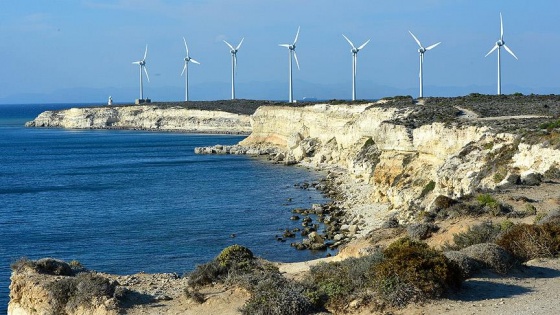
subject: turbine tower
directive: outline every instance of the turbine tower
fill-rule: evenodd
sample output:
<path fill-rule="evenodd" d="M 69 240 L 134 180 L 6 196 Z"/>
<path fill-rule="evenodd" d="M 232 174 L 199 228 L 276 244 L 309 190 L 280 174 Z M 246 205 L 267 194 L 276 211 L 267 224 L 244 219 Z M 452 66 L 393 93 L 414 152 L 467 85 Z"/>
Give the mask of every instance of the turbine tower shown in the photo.
<path fill-rule="evenodd" d="M 292 73 L 292 55 L 296 62 L 296 64 L 298 68 L 298 70 L 300 69 L 299 64 L 297 57 L 296 51 L 295 51 L 298 38 L 300 30 L 299 26 L 293 43 L 291 44 L 280 44 L 279 46 L 285 47 L 288 48 L 289 56 L 289 102 L 293 104 L 293 94 Z"/>
<path fill-rule="evenodd" d="M 369 39 L 363 44 L 357 48 L 354 45 L 344 34 L 342 34 L 344 38 L 348 41 L 352 48 L 351 50 L 353 58 L 352 69 L 352 75 L 353 73 L 352 80 L 352 101 L 356 101 L 356 83 L 357 63 L 357 53 L 362 49 L 369 43 L 370 39 Z"/>
<path fill-rule="evenodd" d="M 517 61 L 518 59 L 511 49 L 507 46 L 506 47 L 505 42 L 503 39 L 503 24 L 502 15 L 500 12 L 500 38 L 496 43 L 494 47 L 487 53 L 485 57 L 489 55 L 498 48 L 498 73 L 497 94 L 501 96 L 501 47 L 503 46 L 507 52 L 511 54 Z"/>
<path fill-rule="evenodd" d="M 235 98 L 235 77 L 237 65 L 237 57 L 236 55 L 241 46 L 243 42 L 244 38 L 242 38 L 242 39 L 238 45 L 234 48 L 231 44 L 224 40 L 224 41 L 230 49 L 231 57 L 232 55 L 232 84 L 231 99 L 234 100 Z"/>
<path fill-rule="evenodd" d="M 419 81 L 420 83 L 419 98 L 423 98 L 423 67 L 424 53 L 434 48 L 440 44 L 442 42 L 439 42 L 430 46 L 424 48 L 421 43 L 414 34 L 410 31 L 409 32 L 412 36 L 418 45 L 419 47 L 418 51 L 420 56 L 420 62 Z"/>
<path fill-rule="evenodd" d="M 184 59 L 184 66 L 181 75 L 185 74 L 185 101 L 189 101 L 189 97 L 188 78 L 188 62 L 192 62 L 196 64 L 200 64 L 199 62 L 190 57 L 189 52 L 188 46 L 184 37 L 183 38 L 186 51 L 186 55 Z"/>
<path fill-rule="evenodd" d="M 145 52 L 143 59 L 139 61 L 134 62 L 131 64 L 137 64 L 141 67 L 139 67 L 140 75 L 140 99 L 138 100 L 144 100 L 143 93 L 143 69 L 145 73 L 148 81 L 149 83 L 149 78 L 148 73 L 146 67 L 146 62 L 148 47 L 148 45 L 146 45 Z"/>

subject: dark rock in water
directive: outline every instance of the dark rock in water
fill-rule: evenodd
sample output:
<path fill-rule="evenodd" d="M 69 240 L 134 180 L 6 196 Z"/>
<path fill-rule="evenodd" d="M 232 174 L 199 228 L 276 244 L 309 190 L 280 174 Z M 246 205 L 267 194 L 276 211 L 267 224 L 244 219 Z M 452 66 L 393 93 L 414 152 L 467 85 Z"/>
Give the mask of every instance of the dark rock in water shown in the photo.
<path fill-rule="evenodd" d="M 286 238 L 293 238 L 297 235 L 291 231 L 286 229 L 283 233 L 283 237 Z"/>
<path fill-rule="evenodd" d="M 296 215 L 293 216 L 292 217 L 291 215 L 290 220 L 294 220 L 295 221 L 300 219 L 300 217 Z"/>

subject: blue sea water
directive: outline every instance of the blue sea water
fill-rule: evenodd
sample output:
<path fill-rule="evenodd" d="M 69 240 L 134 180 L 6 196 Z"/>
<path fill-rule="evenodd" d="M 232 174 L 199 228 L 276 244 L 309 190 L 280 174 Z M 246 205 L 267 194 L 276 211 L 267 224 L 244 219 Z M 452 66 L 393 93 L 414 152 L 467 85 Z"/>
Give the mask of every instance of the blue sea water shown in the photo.
<path fill-rule="evenodd" d="M 70 107 L 63 104 L 53 105 L 0 105 L 0 252 L 0 312 L 5 312 L 9 298 L 10 264 L 22 257 L 34 259 L 49 257 L 79 261 L 89 269 L 118 274 L 129 274 L 139 272 L 186 272 L 216 256 L 224 247 L 234 244 L 246 245 L 258 256 L 277 261 L 301 261 L 325 256 L 326 252 L 296 251 L 287 243 L 277 242 L 274 237 L 284 229 L 296 227 L 300 223 L 290 221 L 291 209 L 328 201 L 317 190 L 301 190 L 293 184 L 320 179 L 320 175 L 304 168 L 276 165 L 261 159 L 244 156 L 219 155 L 194 155 L 193 147 L 219 144 L 233 144 L 242 140 L 243 136 L 203 135 L 132 131 L 76 130 L 24 128 L 23 124 L 45 110 Z"/>

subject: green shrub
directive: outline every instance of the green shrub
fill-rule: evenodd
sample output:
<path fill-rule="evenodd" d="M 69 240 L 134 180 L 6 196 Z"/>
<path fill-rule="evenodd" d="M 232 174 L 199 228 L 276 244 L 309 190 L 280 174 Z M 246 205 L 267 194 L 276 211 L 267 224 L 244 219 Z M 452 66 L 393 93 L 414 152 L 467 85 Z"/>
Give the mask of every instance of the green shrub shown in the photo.
<path fill-rule="evenodd" d="M 367 292 L 371 285 L 371 282 L 368 275 L 375 264 L 379 263 L 383 258 L 380 252 L 358 258 L 350 258 L 339 262 L 321 263 L 311 267 L 310 272 L 304 282 L 309 286 L 314 288 L 314 296 L 320 297 L 324 297 L 326 305 L 335 310 L 339 310 L 353 300 L 360 296 L 364 296 L 364 292 Z"/>
<path fill-rule="evenodd" d="M 306 288 L 297 282 L 286 279 L 279 272 L 254 272 L 256 273 L 247 274 L 242 277 L 245 283 L 244 287 L 251 292 L 251 296 L 240 310 L 242 314 L 251 315 L 298 315 L 311 314 L 315 308 L 306 294 Z"/>
<path fill-rule="evenodd" d="M 93 306 L 101 298 L 111 299 L 115 293 L 116 283 L 110 281 L 106 278 L 92 273 L 81 273 L 75 277 L 62 277 L 46 284 L 45 288 L 49 291 L 50 299 L 55 313 L 60 314 L 66 314 L 68 310 L 76 310 L 81 307 Z"/>
<path fill-rule="evenodd" d="M 429 193 L 435 189 L 436 183 L 434 181 L 430 181 L 423 189 L 421 193 L 421 198 L 426 196 Z"/>
<path fill-rule="evenodd" d="M 429 248 L 427 244 L 407 238 L 403 238 L 391 244 L 383 252 L 385 259 L 372 267 L 373 283 L 377 291 L 384 300 L 394 306 L 402 306 L 413 301 L 419 301 L 442 296 L 447 289 L 457 287 L 462 282 L 461 270 L 444 256 L 442 252 Z"/>
<path fill-rule="evenodd" d="M 238 245 L 233 245 L 226 248 L 213 260 L 207 263 L 196 266 L 195 270 L 188 274 L 189 279 L 188 284 L 192 286 L 201 286 L 213 283 L 214 282 L 221 282 L 225 280 L 225 278 L 234 274 L 241 274 L 250 272 L 257 267 L 257 262 L 252 252 L 248 248 Z"/>
<path fill-rule="evenodd" d="M 514 226 L 497 240 L 496 243 L 504 248 L 511 253 L 517 258 L 523 262 L 536 258 L 553 257 L 560 252 L 560 225 L 547 223 L 542 225 L 519 224 Z"/>
<path fill-rule="evenodd" d="M 444 245 L 444 250 L 459 250 L 470 246 L 476 244 L 484 243 L 493 242 L 499 234 L 502 229 L 498 226 L 494 225 L 492 222 L 488 221 L 480 224 L 469 227 L 467 231 L 459 233 L 453 235 L 453 245 L 448 244 Z"/>
<path fill-rule="evenodd" d="M 238 245 L 233 245 L 226 248 L 216 257 L 216 261 L 220 264 L 221 267 L 230 268 L 244 268 L 249 267 L 254 260 L 254 256 L 252 252 L 248 248 Z"/>

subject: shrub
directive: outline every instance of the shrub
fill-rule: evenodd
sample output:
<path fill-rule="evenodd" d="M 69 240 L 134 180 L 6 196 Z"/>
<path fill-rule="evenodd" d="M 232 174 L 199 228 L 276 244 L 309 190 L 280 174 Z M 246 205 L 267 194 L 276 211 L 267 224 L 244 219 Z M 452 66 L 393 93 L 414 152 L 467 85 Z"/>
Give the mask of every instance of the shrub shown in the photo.
<path fill-rule="evenodd" d="M 205 300 L 205 296 L 197 290 L 189 290 L 189 288 L 185 288 L 183 292 L 187 298 L 192 300 L 199 304 L 202 304 Z"/>
<path fill-rule="evenodd" d="M 247 274 L 242 277 L 245 283 L 245 288 L 251 292 L 251 296 L 240 310 L 242 314 L 261 315 L 288 315 L 309 314 L 315 309 L 309 298 L 305 294 L 306 289 L 301 284 L 287 279 L 277 272 L 255 272 L 257 273 Z"/>
<path fill-rule="evenodd" d="M 257 264 L 252 252 L 248 248 L 238 245 L 233 245 L 226 248 L 213 260 L 207 263 L 196 266 L 195 270 L 188 274 L 189 277 L 188 284 L 192 286 L 201 286 L 215 282 L 223 281 L 228 275 L 235 274 L 242 274 L 251 271 Z"/>
<path fill-rule="evenodd" d="M 470 246 L 476 244 L 484 243 L 493 242 L 501 231 L 500 227 L 493 224 L 493 223 L 489 221 L 480 224 L 469 227 L 467 231 L 459 233 L 453 235 L 453 245 L 447 244 L 443 245 L 445 250 L 459 250 Z"/>
<path fill-rule="evenodd" d="M 461 252 L 470 258 L 475 260 L 482 266 L 493 270 L 496 272 L 503 274 L 507 273 L 516 263 L 514 257 L 505 249 L 500 246 L 493 243 L 483 243 L 477 244 L 462 249 Z"/>
<path fill-rule="evenodd" d="M 35 271 L 35 262 L 26 257 L 22 257 L 16 261 L 11 264 L 10 267 L 13 272 L 23 272 L 26 270 L 31 270 Z"/>
<path fill-rule="evenodd" d="M 421 198 L 426 196 L 429 193 L 435 189 L 436 184 L 433 180 L 426 184 L 426 185 L 423 189 L 421 193 Z"/>
<path fill-rule="evenodd" d="M 233 245 L 228 247 L 227 247 L 216 257 L 216 261 L 220 264 L 221 267 L 230 268 L 245 268 L 250 266 L 254 259 L 254 255 L 248 248 L 238 245 Z"/>
<path fill-rule="evenodd" d="M 110 281 L 106 278 L 92 273 L 82 273 L 75 277 L 63 277 L 48 283 L 46 287 L 50 294 L 50 302 L 52 303 L 53 309 L 57 314 L 66 314 L 68 310 L 76 310 L 81 307 L 90 306 L 101 298 L 111 299 L 115 292 L 116 283 Z"/>
<path fill-rule="evenodd" d="M 483 266 L 476 260 L 459 251 L 452 251 L 445 251 L 444 254 L 448 259 L 459 267 L 462 275 L 465 279 L 470 277 Z"/>
<path fill-rule="evenodd" d="M 364 294 L 369 288 L 371 284 L 368 274 L 375 264 L 379 263 L 384 258 L 379 251 L 372 254 L 358 258 L 350 258 L 339 262 L 321 263 L 311 267 L 310 272 L 304 282 L 310 287 L 314 288 L 314 297 L 313 302 L 317 304 L 322 298 L 324 303 L 331 308 L 336 310 L 340 310 L 351 301 Z"/>
<path fill-rule="evenodd" d="M 534 225 L 522 224 L 516 225 L 498 239 L 496 243 L 510 252 L 517 258 L 523 262 L 536 258 L 553 257 L 559 253 L 560 249 L 560 225 L 556 224 L 546 223 L 542 225 Z"/>
<path fill-rule="evenodd" d="M 462 282 L 461 270 L 444 256 L 442 252 L 429 248 L 427 244 L 406 238 L 402 238 L 389 246 L 383 253 L 385 259 L 372 267 L 373 282 L 377 291 L 384 300 L 395 306 L 402 306 L 411 301 L 419 301 L 442 296 L 447 289 L 458 286 Z"/>

